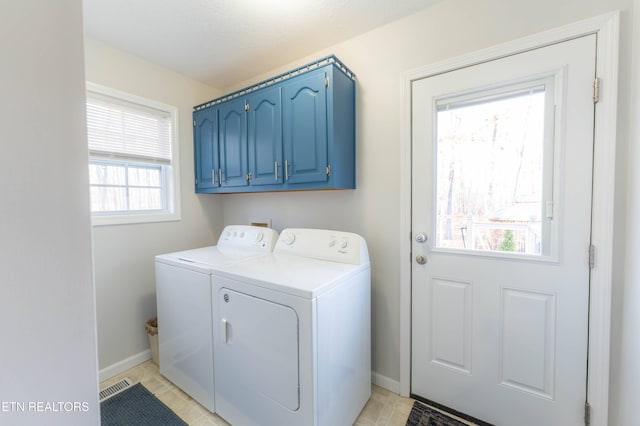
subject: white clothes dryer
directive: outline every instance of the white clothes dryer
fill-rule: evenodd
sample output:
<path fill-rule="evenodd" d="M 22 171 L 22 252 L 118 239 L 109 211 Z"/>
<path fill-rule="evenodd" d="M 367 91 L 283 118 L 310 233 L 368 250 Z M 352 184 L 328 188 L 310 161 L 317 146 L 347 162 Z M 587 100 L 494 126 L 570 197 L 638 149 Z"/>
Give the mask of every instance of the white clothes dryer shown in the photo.
<path fill-rule="evenodd" d="M 344 232 L 308 229 L 287 229 L 282 232 L 272 255 L 252 259 L 219 268 L 213 272 L 213 317 L 220 330 L 214 334 L 214 360 L 216 413 L 235 426 L 256 425 L 337 426 L 353 424 L 371 395 L 370 266 L 366 242 L 360 235 Z"/>
<path fill-rule="evenodd" d="M 215 412 L 214 387 L 212 317 L 212 297 L 211 274 L 218 267 L 239 262 L 244 259 L 271 254 L 278 236 L 277 232 L 269 228 L 235 225 L 225 227 L 219 238 L 216 246 L 207 247 L 156 256 L 156 288 L 158 323 L 158 336 L 160 373 L 212 412 Z"/>

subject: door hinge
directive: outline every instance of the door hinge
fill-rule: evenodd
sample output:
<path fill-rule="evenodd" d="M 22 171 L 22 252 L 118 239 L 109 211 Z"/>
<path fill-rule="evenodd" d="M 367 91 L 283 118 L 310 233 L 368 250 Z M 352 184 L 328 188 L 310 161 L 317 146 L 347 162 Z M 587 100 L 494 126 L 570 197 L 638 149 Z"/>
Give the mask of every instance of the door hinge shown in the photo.
<path fill-rule="evenodd" d="M 247 112 L 251 109 L 250 108 L 249 102 L 248 104 L 246 101 L 244 106 L 245 112 Z"/>
<path fill-rule="evenodd" d="M 599 79 L 597 76 L 594 80 L 593 87 L 593 101 L 594 103 L 598 103 L 600 98 L 600 90 Z"/>
<path fill-rule="evenodd" d="M 332 166 L 328 165 L 326 167 L 326 175 L 329 176 L 331 175 L 331 167 Z"/>
<path fill-rule="evenodd" d="M 329 78 L 327 77 L 325 77 L 325 87 L 329 87 Z"/>
<path fill-rule="evenodd" d="M 196 124 L 196 120 L 193 120 L 193 125 L 195 128 Z"/>
<path fill-rule="evenodd" d="M 590 244 L 589 249 L 589 268 L 592 269 L 595 267 L 595 246 L 592 244 Z"/>
<path fill-rule="evenodd" d="M 588 426 L 590 425 L 591 421 L 591 407 L 589 403 L 587 402 L 585 402 L 585 407 L 584 417 L 585 425 Z"/>

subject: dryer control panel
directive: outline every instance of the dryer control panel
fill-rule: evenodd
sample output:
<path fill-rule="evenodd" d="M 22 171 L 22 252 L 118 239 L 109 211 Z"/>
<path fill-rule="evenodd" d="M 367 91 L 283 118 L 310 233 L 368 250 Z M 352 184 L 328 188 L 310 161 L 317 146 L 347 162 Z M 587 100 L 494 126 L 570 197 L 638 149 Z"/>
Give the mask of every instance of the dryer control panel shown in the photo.
<path fill-rule="evenodd" d="M 278 238 L 278 234 L 274 229 L 262 227 L 245 225 L 230 225 L 225 227 L 219 238 L 217 245 L 221 247 L 255 249 L 262 251 L 268 252 L 272 252 Z"/>
<path fill-rule="evenodd" d="M 364 238 L 357 234 L 339 231 L 298 228 L 290 228 L 282 231 L 275 248 L 274 253 L 297 255 L 298 256 L 358 265 L 369 263 L 368 249 Z"/>

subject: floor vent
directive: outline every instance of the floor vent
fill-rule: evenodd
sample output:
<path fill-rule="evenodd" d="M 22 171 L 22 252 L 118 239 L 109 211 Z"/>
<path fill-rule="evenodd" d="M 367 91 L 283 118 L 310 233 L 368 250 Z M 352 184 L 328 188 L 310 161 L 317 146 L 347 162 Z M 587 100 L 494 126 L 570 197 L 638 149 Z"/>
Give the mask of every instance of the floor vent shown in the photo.
<path fill-rule="evenodd" d="M 100 403 L 101 402 L 125 390 L 134 384 L 129 378 L 123 378 L 123 379 L 111 385 L 100 391 L 99 396 Z"/>

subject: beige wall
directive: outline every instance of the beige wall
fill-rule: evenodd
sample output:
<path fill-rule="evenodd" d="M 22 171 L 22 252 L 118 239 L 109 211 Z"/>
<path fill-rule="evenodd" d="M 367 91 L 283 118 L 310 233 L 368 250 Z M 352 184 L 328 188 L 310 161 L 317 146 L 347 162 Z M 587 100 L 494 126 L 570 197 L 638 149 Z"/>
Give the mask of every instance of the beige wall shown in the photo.
<path fill-rule="evenodd" d="M 99 366 L 103 369 L 149 349 L 144 326 L 146 319 L 156 314 L 154 255 L 214 244 L 222 228 L 223 216 L 221 197 L 216 195 L 199 196 L 194 193 L 193 141 L 192 136 L 192 107 L 221 94 L 220 91 L 148 62 L 114 49 L 89 38 L 85 41 L 86 71 L 88 81 L 177 107 L 179 111 L 178 121 L 182 220 L 173 222 L 93 227 L 95 275 L 98 327 Z"/>
<path fill-rule="evenodd" d="M 0 2 L 0 50 L 3 59 L 0 68 L 0 224 L 0 322 L 1 326 L 0 385 L 0 423 L 4 425 L 99 425 L 100 419 L 98 400 L 94 291 L 92 272 L 85 111 L 82 17 L 82 1 L 46 2 L 35 0 L 24 0 L 19 2 Z M 30 402 L 53 404 L 59 409 L 36 412 L 28 409 Z M 80 410 L 68 412 L 56 405 L 58 401 L 79 403 Z M 22 402 L 22 410 L 9 402 Z"/>
<path fill-rule="evenodd" d="M 640 162 L 640 82 L 638 78 L 640 71 L 640 0 L 634 0 L 633 33 L 632 54 L 622 59 L 628 65 L 632 61 L 631 84 L 622 88 L 631 95 L 631 107 L 629 117 L 630 128 L 626 158 L 620 156 L 619 164 L 624 165 L 628 171 L 626 185 L 622 184 L 618 192 L 623 194 L 627 201 L 626 225 L 619 237 L 621 244 L 626 244 L 624 255 L 624 291 L 617 286 L 623 282 L 614 283 L 617 294 L 613 311 L 615 321 L 614 328 L 615 336 L 611 359 L 612 381 L 610 404 L 610 426 L 629 425 L 638 423 L 637 405 L 640 392 L 640 263 L 640 225 L 638 221 L 640 217 L 640 170 L 637 166 Z"/>
<path fill-rule="evenodd" d="M 624 160 L 627 147 L 629 64 L 626 58 L 629 52 L 631 0 L 588 1 L 572 0 L 509 1 L 505 0 L 446 0 L 408 17 L 271 71 L 227 90 L 235 89 L 333 52 L 357 74 L 357 187 L 356 191 L 224 195 L 224 223 L 244 222 L 259 212 L 273 220 L 274 227 L 302 226 L 347 229 L 361 234 L 368 240 L 372 264 L 373 298 L 373 368 L 375 372 L 394 381 L 399 380 L 399 356 L 400 312 L 408 307 L 400 306 L 399 289 L 400 264 L 399 251 L 401 238 L 399 234 L 400 210 L 400 145 L 402 118 L 402 75 L 409 70 L 590 17 L 620 9 L 622 13 L 621 73 L 619 141 L 618 158 Z M 623 240 L 624 200 L 626 168 L 622 163 L 617 169 L 618 192 L 616 232 Z M 620 245 L 616 254 L 616 275 L 614 279 L 614 296 L 620 305 L 622 290 L 623 251 Z M 620 348 L 619 336 L 614 336 L 614 359 Z M 620 323 L 619 311 L 615 311 L 614 325 L 619 329 Z M 617 386 L 618 376 L 613 376 L 613 386 Z"/>

